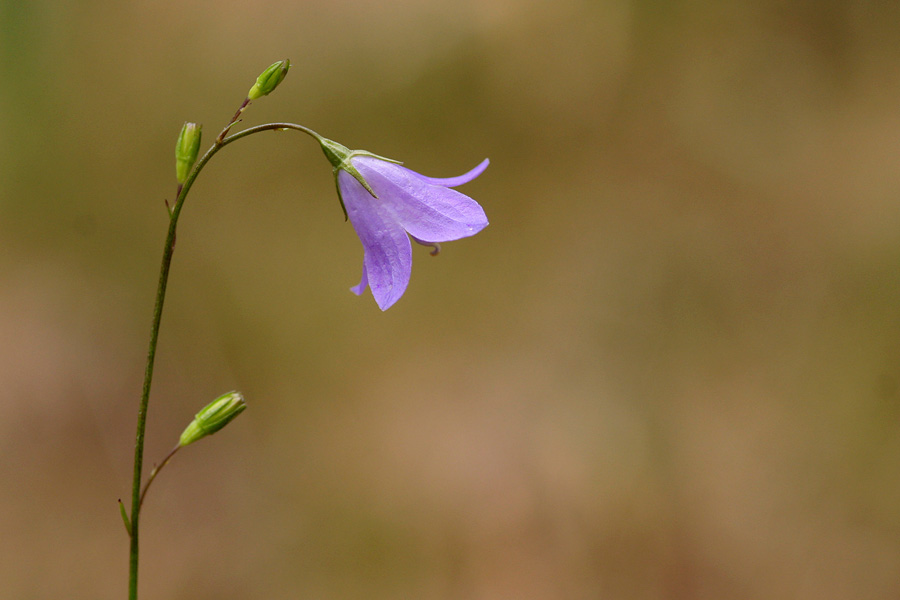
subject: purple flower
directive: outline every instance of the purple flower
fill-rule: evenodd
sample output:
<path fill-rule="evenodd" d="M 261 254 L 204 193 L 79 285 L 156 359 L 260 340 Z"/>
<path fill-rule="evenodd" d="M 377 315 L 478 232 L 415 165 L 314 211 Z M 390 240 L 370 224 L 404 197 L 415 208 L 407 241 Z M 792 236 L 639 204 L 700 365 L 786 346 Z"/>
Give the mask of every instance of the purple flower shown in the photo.
<path fill-rule="evenodd" d="M 350 290 L 359 295 L 370 287 L 379 307 L 384 311 L 394 304 L 405 292 L 411 274 L 412 256 L 410 237 L 421 244 L 434 246 L 436 252 L 438 243 L 455 240 L 474 235 L 488 225 L 484 210 L 474 200 L 450 188 L 472 181 L 486 169 L 489 163 L 487 159 L 465 175 L 444 179 L 429 178 L 408 169 L 395 162 L 362 151 L 348 151 L 336 144 L 329 148 L 322 146 L 330 160 L 336 147 L 339 160 L 333 160 L 338 191 L 347 215 L 364 247 L 364 259 L 361 282 Z"/>

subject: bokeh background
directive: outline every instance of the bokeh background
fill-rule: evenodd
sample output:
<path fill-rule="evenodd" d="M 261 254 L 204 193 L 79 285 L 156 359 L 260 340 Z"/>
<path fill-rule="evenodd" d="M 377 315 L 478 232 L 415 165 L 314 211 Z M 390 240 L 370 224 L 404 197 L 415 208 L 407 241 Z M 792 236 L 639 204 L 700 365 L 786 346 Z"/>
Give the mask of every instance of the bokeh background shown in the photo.
<path fill-rule="evenodd" d="M 404 298 L 386 313 L 347 290 L 360 279 L 362 248 L 340 211 L 329 166 L 312 140 L 293 133 L 256 135 L 221 152 L 200 177 L 182 215 L 149 415 L 147 466 L 162 458 L 197 409 L 226 390 L 241 389 L 251 407 L 225 431 L 182 452 L 157 481 L 142 514 L 141 597 L 179 599 L 591 599 L 898 598 L 900 584 L 900 3 L 881 1 L 802 1 L 466 0 L 231 2 L 1 0 L 0 22 L 0 598 L 124 598 L 128 547 L 115 500 L 128 497 L 136 410 L 169 199 L 174 196 L 173 145 L 183 120 L 202 122 L 209 143 L 265 66 L 287 56 L 296 64 L 276 94 L 252 103 L 243 124 L 295 120 L 347 145 L 403 160 L 413 169 L 437 177 L 461 174 L 488 155 L 492 167 L 461 190 L 483 203 L 492 225 L 476 237 L 446 245 L 437 259 L 416 247 L 412 282 Z"/>

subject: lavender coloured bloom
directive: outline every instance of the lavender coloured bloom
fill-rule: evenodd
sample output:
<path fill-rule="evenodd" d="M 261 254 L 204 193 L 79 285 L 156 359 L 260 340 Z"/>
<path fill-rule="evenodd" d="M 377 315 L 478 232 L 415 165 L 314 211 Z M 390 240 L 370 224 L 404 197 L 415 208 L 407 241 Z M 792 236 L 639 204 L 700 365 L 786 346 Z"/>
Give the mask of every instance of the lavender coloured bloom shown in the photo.
<path fill-rule="evenodd" d="M 412 260 L 410 236 L 420 243 L 431 245 L 474 235 L 488 225 L 484 211 L 476 201 L 450 188 L 472 181 L 486 169 L 489 163 L 487 159 L 466 174 L 454 178 L 440 179 L 426 177 L 391 161 L 368 154 L 353 152 L 346 159 L 357 173 L 347 172 L 346 163 L 336 167 L 337 187 L 348 217 L 361 240 L 364 250 L 364 259 L 361 283 L 350 290 L 359 295 L 370 287 L 379 307 L 384 311 L 394 304 L 405 292 L 411 274 Z"/>

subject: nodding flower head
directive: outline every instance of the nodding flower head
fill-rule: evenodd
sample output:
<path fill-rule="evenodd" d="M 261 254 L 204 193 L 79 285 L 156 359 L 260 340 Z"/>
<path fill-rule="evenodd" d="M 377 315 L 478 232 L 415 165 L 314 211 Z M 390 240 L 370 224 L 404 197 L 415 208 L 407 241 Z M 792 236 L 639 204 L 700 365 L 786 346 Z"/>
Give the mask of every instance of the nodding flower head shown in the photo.
<path fill-rule="evenodd" d="M 330 140 L 321 140 L 323 150 L 334 166 L 336 182 L 342 205 L 364 248 L 364 258 L 361 282 L 350 290 L 359 295 L 370 288 L 378 306 L 385 311 L 405 293 L 411 273 L 412 259 L 410 237 L 419 243 L 437 248 L 438 243 L 456 240 L 476 234 L 489 224 L 485 214 L 478 202 L 451 188 L 473 181 L 486 169 L 490 161 L 486 159 L 471 171 L 457 177 L 442 179 L 427 177 L 404 167 L 397 162 L 362 151 L 352 151 Z"/>

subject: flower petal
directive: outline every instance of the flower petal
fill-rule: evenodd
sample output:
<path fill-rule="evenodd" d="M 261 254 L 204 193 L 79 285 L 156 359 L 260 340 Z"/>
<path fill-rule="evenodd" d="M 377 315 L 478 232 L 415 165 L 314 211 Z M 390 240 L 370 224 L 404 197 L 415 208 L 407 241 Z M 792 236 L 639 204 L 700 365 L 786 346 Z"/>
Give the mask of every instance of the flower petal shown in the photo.
<path fill-rule="evenodd" d="M 484 211 L 474 200 L 456 191 L 443 186 L 429 183 L 429 179 L 397 164 L 365 156 L 359 156 L 352 159 L 353 163 L 378 196 L 378 201 L 391 216 L 411 235 L 426 242 L 441 242 L 455 240 L 473 235 L 488 225 Z M 479 166 L 472 173 L 484 168 Z"/>
<path fill-rule="evenodd" d="M 410 279 L 412 260 L 410 240 L 385 203 L 371 196 L 353 176 L 342 170 L 338 175 L 338 185 L 351 222 L 364 247 L 364 259 L 362 279 L 359 285 L 350 289 L 360 295 L 369 286 L 379 307 L 384 311 L 395 303 L 404 293 Z"/>
<path fill-rule="evenodd" d="M 368 280 L 366 268 L 364 259 L 362 271 L 362 275 L 360 283 L 356 286 L 350 288 L 352 292 L 359 296 L 368 288 Z"/>
<path fill-rule="evenodd" d="M 421 178 L 433 185 L 437 185 L 447 187 L 456 187 L 462 185 L 471 181 L 478 177 L 489 165 L 489 159 L 485 159 L 476 167 L 463 175 L 451 178 L 432 178 L 416 173 Z"/>

